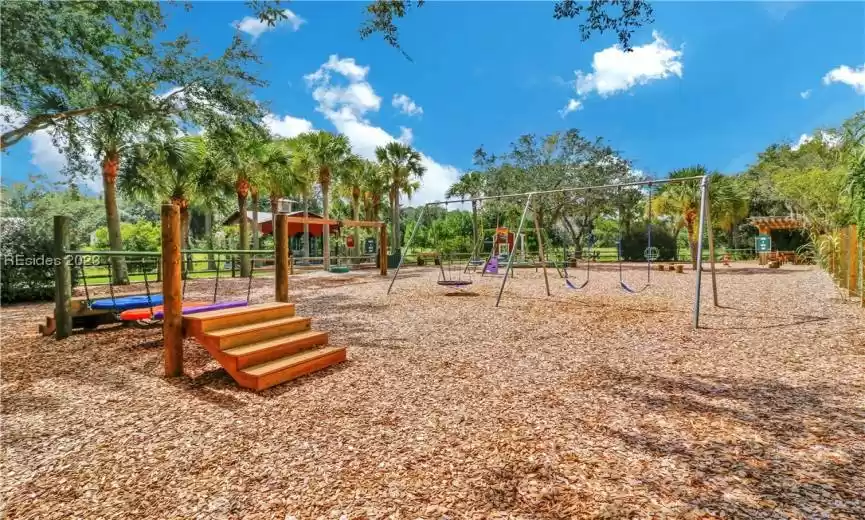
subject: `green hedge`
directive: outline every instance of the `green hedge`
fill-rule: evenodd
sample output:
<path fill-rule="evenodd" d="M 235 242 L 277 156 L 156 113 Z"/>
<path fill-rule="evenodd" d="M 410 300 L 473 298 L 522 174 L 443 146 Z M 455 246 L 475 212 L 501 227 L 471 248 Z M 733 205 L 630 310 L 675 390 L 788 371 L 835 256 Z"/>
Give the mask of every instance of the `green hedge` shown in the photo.
<path fill-rule="evenodd" d="M 622 237 L 622 248 L 621 253 L 624 260 L 629 261 L 646 261 L 645 251 L 648 246 L 648 238 L 646 225 L 634 225 L 630 231 Z M 655 261 L 667 261 L 674 260 L 676 256 L 676 239 L 672 235 L 665 227 L 653 224 L 651 242 L 652 246 L 658 249 L 659 256 Z"/>
<path fill-rule="evenodd" d="M 0 251 L 2 251 L 2 266 L 0 266 L 0 301 L 7 303 L 29 301 L 51 300 L 54 296 L 54 278 L 53 233 L 50 226 L 37 221 L 21 218 L 1 218 L 0 223 Z M 77 278 L 77 269 L 72 269 L 73 285 Z"/>

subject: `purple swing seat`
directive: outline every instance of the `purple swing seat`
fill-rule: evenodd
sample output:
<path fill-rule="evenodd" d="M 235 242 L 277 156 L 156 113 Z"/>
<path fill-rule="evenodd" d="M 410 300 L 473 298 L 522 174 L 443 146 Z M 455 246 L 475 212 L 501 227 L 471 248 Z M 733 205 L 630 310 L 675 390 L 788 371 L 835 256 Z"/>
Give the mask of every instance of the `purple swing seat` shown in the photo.
<path fill-rule="evenodd" d="M 217 310 L 227 309 L 247 306 L 247 301 L 230 301 L 228 302 L 221 302 L 203 306 L 200 306 L 182 309 L 182 314 L 185 315 Z M 153 318 L 156 319 L 162 319 L 164 315 L 162 310 L 155 312 Z"/>

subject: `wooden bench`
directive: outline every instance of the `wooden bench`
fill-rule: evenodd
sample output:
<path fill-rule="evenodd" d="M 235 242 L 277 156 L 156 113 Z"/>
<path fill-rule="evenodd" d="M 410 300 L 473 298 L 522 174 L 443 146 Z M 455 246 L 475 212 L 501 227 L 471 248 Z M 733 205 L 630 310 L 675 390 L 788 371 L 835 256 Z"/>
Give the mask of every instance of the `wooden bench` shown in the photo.
<path fill-rule="evenodd" d="M 435 265 L 439 265 L 441 261 L 440 256 L 437 252 L 423 252 L 417 254 L 417 265 L 421 266 L 425 265 L 426 261 L 432 259 Z"/>

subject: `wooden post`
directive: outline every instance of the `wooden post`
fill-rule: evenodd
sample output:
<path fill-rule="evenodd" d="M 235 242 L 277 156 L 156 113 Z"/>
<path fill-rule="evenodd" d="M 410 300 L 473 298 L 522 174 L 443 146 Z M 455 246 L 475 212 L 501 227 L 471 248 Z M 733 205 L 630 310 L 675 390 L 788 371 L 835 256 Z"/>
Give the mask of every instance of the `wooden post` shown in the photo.
<path fill-rule="evenodd" d="M 758 265 L 766 265 L 768 262 L 768 257 L 769 253 L 759 252 L 761 253 L 757 253 L 758 259 Z M 758 235 L 770 235 L 770 230 L 762 226 L 758 226 Z"/>
<path fill-rule="evenodd" d="M 539 259 L 541 263 L 543 271 L 546 290 L 546 295 L 549 296 L 551 295 L 547 273 L 544 251 L 543 242 L 541 235 L 537 214 L 536 212 L 533 219 L 535 227 L 536 235 L 538 241 L 539 253 Z M 516 235 L 513 243 L 516 245 Z M 510 252 L 513 256 L 514 251 Z"/>
<path fill-rule="evenodd" d="M 388 268 L 387 263 L 388 259 L 387 254 L 387 242 L 388 238 L 386 225 L 382 224 L 379 228 L 379 254 L 380 272 L 381 276 L 387 276 L 387 270 Z"/>
<path fill-rule="evenodd" d="M 851 298 L 856 295 L 858 288 L 857 280 L 858 270 L 858 246 L 857 226 L 854 224 L 848 227 L 848 281 L 848 294 Z"/>
<path fill-rule="evenodd" d="M 71 271 L 69 261 L 66 257 L 66 252 L 69 248 L 69 235 L 68 230 L 71 217 L 59 215 L 54 217 L 54 237 L 55 287 L 55 308 L 54 312 L 56 325 L 55 338 L 59 340 L 70 336 L 72 329 L 71 302 Z"/>
<path fill-rule="evenodd" d="M 275 300 L 278 302 L 288 302 L 289 284 L 289 276 L 290 264 L 288 241 L 288 228 L 287 215 L 283 213 L 276 214 L 275 231 L 275 252 L 276 256 L 275 273 Z"/>
<path fill-rule="evenodd" d="M 166 204 L 161 206 L 161 228 L 163 283 L 163 314 L 164 369 L 166 377 L 175 377 L 183 374 L 183 339 L 182 318 L 181 245 L 180 215 L 178 207 L 172 204 Z"/>

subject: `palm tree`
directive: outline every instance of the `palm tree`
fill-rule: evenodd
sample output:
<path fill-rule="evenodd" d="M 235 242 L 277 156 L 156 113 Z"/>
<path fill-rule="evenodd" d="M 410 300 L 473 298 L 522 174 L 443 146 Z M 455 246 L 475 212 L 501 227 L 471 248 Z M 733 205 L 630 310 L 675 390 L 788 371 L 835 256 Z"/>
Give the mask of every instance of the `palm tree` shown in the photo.
<path fill-rule="evenodd" d="M 314 180 L 307 167 L 306 169 L 295 160 L 296 150 L 299 144 L 296 138 L 280 138 L 270 143 L 269 159 L 264 166 L 264 186 L 268 189 L 271 211 L 274 216 L 278 211 L 278 201 L 281 197 L 296 195 L 309 196 Z"/>
<path fill-rule="evenodd" d="M 700 195 L 699 180 L 664 184 L 652 201 L 652 211 L 657 215 L 665 215 L 673 218 L 674 236 L 676 238 L 683 227 L 687 230 L 689 246 L 691 254 L 692 265 L 696 270 L 697 260 L 697 231 L 696 226 L 699 217 Z M 694 166 L 670 172 L 670 179 L 707 175 L 707 170 L 702 166 Z"/>
<path fill-rule="evenodd" d="M 728 177 L 718 174 L 712 174 L 710 186 L 711 186 L 710 197 L 712 218 L 715 222 L 727 235 L 729 247 L 735 248 L 735 228 L 748 216 L 750 209 L 750 200 L 746 191 L 739 179 L 735 177 Z"/>
<path fill-rule="evenodd" d="M 390 200 L 392 215 L 392 250 L 394 254 L 400 252 L 399 219 L 399 197 L 404 194 L 408 197 L 419 187 L 419 180 L 427 170 L 422 163 L 422 156 L 410 146 L 399 142 L 391 142 L 384 146 L 377 147 L 375 152 L 377 159 L 388 178 Z"/>
<path fill-rule="evenodd" d="M 199 136 L 190 136 L 177 139 L 170 139 L 155 143 L 140 144 L 131 149 L 118 177 L 118 185 L 121 191 L 141 200 L 170 203 L 178 207 L 180 211 L 181 239 L 184 247 L 189 247 L 190 207 L 195 203 L 210 207 L 217 195 L 218 185 L 226 170 L 216 157 L 211 154 L 205 139 Z M 190 264 L 186 269 L 192 269 L 190 257 Z"/>
<path fill-rule="evenodd" d="M 842 127 L 842 139 L 839 148 L 841 159 L 847 170 L 849 181 L 846 188 L 853 203 L 854 218 L 859 222 L 859 235 L 865 237 L 865 111 L 860 111 L 844 123 Z"/>
<path fill-rule="evenodd" d="M 362 200 L 366 219 L 372 221 L 377 221 L 381 219 L 381 209 L 382 199 L 387 196 L 389 181 L 386 173 L 379 163 L 371 162 L 371 168 L 364 170 Z"/>
<path fill-rule="evenodd" d="M 352 216 L 352 220 L 360 220 L 360 213 L 361 201 L 365 180 L 369 175 L 368 171 L 377 169 L 377 165 L 371 161 L 363 159 L 357 156 L 353 156 L 350 160 L 346 162 L 346 168 L 340 173 L 339 180 L 339 191 L 349 198 Z M 360 228 L 354 227 L 354 246 L 352 249 L 352 256 L 359 256 L 360 244 Z"/>
<path fill-rule="evenodd" d="M 451 198 L 456 196 L 463 197 L 469 197 L 474 199 L 483 195 L 486 188 L 486 175 L 478 171 L 472 171 L 466 173 L 446 191 L 445 198 Z M 478 218 L 478 205 L 476 200 L 472 200 L 472 219 L 473 241 L 475 245 L 479 243 Z"/>
<path fill-rule="evenodd" d="M 261 170 L 259 164 L 263 149 L 270 137 L 254 126 L 219 126 L 208 132 L 213 142 L 214 150 L 232 173 L 230 182 L 224 184 L 226 191 L 233 192 L 237 200 L 239 239 L 238 249 L 247 250 L 250 244 L 249 221 L 247 217 L 247 201 L 253 184 L 259 182 L 258 178 Z M 240 274 L 244 277 L 250 275 L 250 255 L 240 255 Z"/>
<path fill-rule="evenodd" d="M 299 153 L 305 155 L 308 166 L 318 175 L 318 181 L 322 191 L 323 207 L 323 218 L 328 219 L 330 207 L 330 186 L 334 176 L 338 176 L 346 167 L 352 156 L 349 140 L 345 135 L 335 135 L 326 131 L 318 131 L 301 134 L 298 138 L 302 144 Z M 326 271 L 330 268 L 330 226 L 326 223 L 323 227 L 323 245 L 324 267 Z"/>
<path fill-rule="evenodd" d="M 125 111 L 107 111 L 94 114 L 86 123 L 83 139 L 92 147 L 99 162 L 102 178 L 110 249 L 116 251 L 123 249 L 120 227 L 120 216 L 117 204 L 117 190 L 116 183 L 122 155 L 138 141 L 156 138 L 164 134 L 167 126 L 171 126 L 170 121 L 156 118 L 133 118 Z M 128 276 L 125 258 L 121 256 L 111 257 L 112 271 L 112 282 L 116 284 L 128 284 Z M 95 87 L 95 95 L 100 105 L 116 102 L 117 93 L 108 86 Z"/>

